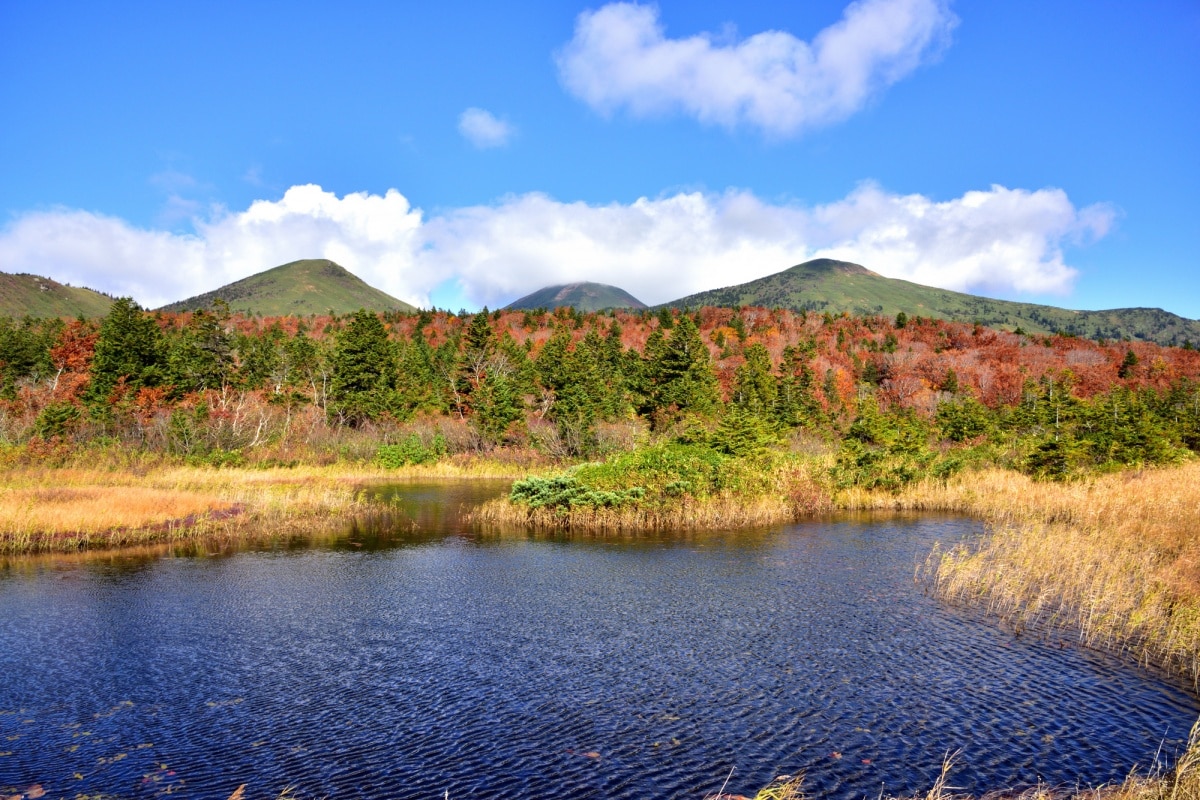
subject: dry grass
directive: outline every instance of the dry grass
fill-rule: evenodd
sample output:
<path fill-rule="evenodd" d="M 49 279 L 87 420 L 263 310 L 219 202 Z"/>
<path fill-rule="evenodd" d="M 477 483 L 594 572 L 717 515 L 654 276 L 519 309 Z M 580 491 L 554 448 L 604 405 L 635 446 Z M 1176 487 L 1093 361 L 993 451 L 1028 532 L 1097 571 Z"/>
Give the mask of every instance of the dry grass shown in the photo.
<path fill-rule="evenodd" d="M 127 546 L 199 538 L 257 538 L 300 534 L 328 525 L 329 519 L 370 513 L 376 509 L 360 490 L 365 486 L 385 482 L 422 479 L 504 477 L 512 474 L 510 467 L 481 461 L 463 464 L 451 462 L 393 470 L 347 465 L 277 469 L 219 469 L 173 466 L 145 470 L 15 469 L 0 471 L 0 553 L 44 552 Z"/>
<path fill-rule="evenodd" d="M 788 497 L 779 495 L 745 497 L 728 494 L 703 500 L 685 499 L 670 507 L 647 507 L 634 505 L 623 507 L 604 507 L 578 506 L 570 508 L 533 508 L 501 498 L 488 501 L 467 515 L 470 522 L 487 526 L 518 527 L 533 530 L 565 530 L 598 534 L 627 532 L 696 529 L 719 529 L 762 526 L 795 519 L 797 514 L 795 505 Z"/>
<path fill-rule="evenodd" d="M 492 500 L 471 511 L 466 518 L 469 522 L 491 528 L 518 528 L 531 531 L 569 531 L 602 535 L 660 531 L 713 531 L 768 526 L 829 513 L 834 508 L 831 496 L 818 478 L 827 468 L 827 462 L 813 459 L 783 464 L 768 475 L 766 485 L 743 491 L 727 491 L 700 498 L 684 494 L 668 502 L 638 503 L 612 507 L 584 505 L 532 507 L 522 502 L 513 502 L 506 497 Z"/>
<path fill-rule="evenodd" d="M 989 534 L 980 541 L 960 544 L 934 555 L 926 567 L 937 592 L 944 597 L 979 604 L 1019 626 L 1052 626 L 1075 630 L 1087 645 L 1130 652 L 1140 661 L 1185 674 L 1200 686 L 1200 463 L 1178 467 L 1110 475 L 1071 485 L 1036 483 L 1016 473 L 995 471 L 966 475 L 946 486 L 922 485 L 894 498 L 850 493 L 840 499 L 846 507 L 952 511 L 977 515 L 988 522 Z"/>
<path fill-rule="evenodd" d="M 1200 721 L 1190 733 L 1188 745 L 1171 770 L 1144 775 L 1132 774 L 1119 784 L 1088 788 L 1075 787 L 1062 789 L 1039 785 L 1020 792 L 1008 791 L 988 792 L 980 800 L 1200 800 Z M 721 792 L 708 796 L 704 800 L 810 800 L 803 790 L 803 776 L 781 776 L 751 798 Z M 955 752 L 945 758 L 939 775 L 926 793 L 904 798 L 879 795 L 887 800 L 972 800 L 972 796 L 960 792 L 950 785 L 950 774 L 960 754 Z"/>

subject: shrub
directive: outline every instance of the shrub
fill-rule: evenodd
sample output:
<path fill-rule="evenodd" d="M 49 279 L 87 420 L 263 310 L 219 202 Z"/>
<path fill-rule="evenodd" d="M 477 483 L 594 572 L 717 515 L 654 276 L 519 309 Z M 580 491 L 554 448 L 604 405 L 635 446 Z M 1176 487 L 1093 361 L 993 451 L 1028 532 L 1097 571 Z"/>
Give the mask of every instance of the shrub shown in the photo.
<path fill-rule="evenodd" d="M 395 469 L 411 464 L 428 464 L 437 462 L 446 452 L 446 441 L 440 433 L 435 435 L 430 445 L 425 445 L 417 434 L 411 434 L 395 444 L 378 446 L 376 461 L 382 466 L 389 469 Z"/>
<path fill-rule="evenodd" d="M 617 507 L 627 505 L 643 498 L 646 492 L 642 487 L 636 486 L 618 490 L 605 490 L 586 487 L 571 472 L 547 478 L 532 477 L 515 482 L 510 493 L 510 499 L 514 502 L 527 505 L 532 508 L 550 507 L 555 508 L 564 508 L 584 506 L 597 507 Z"/>

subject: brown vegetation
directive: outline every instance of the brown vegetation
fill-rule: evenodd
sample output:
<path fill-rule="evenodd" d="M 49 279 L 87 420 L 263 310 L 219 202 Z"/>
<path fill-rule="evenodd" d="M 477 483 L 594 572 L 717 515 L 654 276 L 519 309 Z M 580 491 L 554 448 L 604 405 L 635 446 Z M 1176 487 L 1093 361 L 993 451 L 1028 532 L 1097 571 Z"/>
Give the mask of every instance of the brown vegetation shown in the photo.
<path fill-rule="evenodd" d="M 1020 792 L 1006 791 L 989 792 L 982 796 L 983 800 L 1200 800 L 1200 721 L 1191 731 L 1187 748 L 1171 770 L 1144 775 L 1132 774 L 1119 784 L 1087 788 L 1061 788 L 1039 785 Z M 803 789 L 804 776 L 785 776 L 776 779 L 755 794 L 753 798 L 721 792 L 707 796 L 704 800 L 809 800 Z M 972 796 L 957 792 L 951 784 L 951 776 L 957 753 L 945 758 L 939 776 L 925 793 L 902 798 L 887 795 L 885 800 L 972 800 Z"/>
<path fill-rule="evenodd" d="M 465 464 L 452 461 L 393 470 L 351 465 L 281 469 L 219 469 L 177 466 L 146 470 L 40 469 L 17 468 L 0 471 L 0 553 L 26 553 L 119 547 L 191 539 L 249 539 L 298 534 L 328 526 L 332 520 L 380 511 L 362 491 L 365 486 L 391 481 L 427 478 L 512 477 L 517 467 L 480 460 Z"/>
<path fill-rule="evenodd" d="M 930 557 L 929 577 L 940 596 L 979 605 L 1020 627 L 1043 626 L 1074 630 L 1087 645 L 1129 652 L 1142 662 L 1180 672 L 1200 684 L 1200 464 L 1194 462 L 1175 468 L 1119 473 L 1068 484 L 1039 483 L 1017 473 L 999 470 L 965 475 L 946 484 L 926 483 L 894 496 L 847 491 L 840 499 L 846 507 L 952 511 L 980 516 L 989 524 L 989 534 L 979 541 L 960 543 Z"/>

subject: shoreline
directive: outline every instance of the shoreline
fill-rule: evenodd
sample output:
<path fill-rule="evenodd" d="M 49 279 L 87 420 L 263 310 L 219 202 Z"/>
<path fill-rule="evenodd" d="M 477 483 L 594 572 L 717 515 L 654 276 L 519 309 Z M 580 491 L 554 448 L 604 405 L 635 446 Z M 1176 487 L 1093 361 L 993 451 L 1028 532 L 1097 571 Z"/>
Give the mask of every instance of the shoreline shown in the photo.
<path fill-rule="evenodd" d="M 114 551 L 147 545 L 208 541 L 267 540 L 309 534 L 336 521 L 384 513 L 391 508 L 387 502 L 373 499 L 365 489 L 373 486 L 428 480 L 480 480 L 511 479 L 527 473 L 511 465 L 478 460 L 465 463 L 453 462 L 388 469 L 367 465 L 275 467 L 269 469 L 193 467 L 177 465 L 130 469 L 12 468 L 0 471 L 0 555 L 11 557 L 34 554 Z"/>
<path fill-rule="evenodd" d="M 1200 560 L 1200 462 L 1175 467 L 1114 473 L 1067 484 L 1039 483 L 1009 471 L 989 470 L 915 484 L 896 494 L 849 489 L 830 496 L 824 513 L 948 513 L 981 519 L 987 531 L 976 541 L 950 544 L 929 554 L 923 577 L 932 592 L 947 601 L 966 604 L 1019 629 L 1047 625 L 1077 634 L 1079 642 L 1191 679 L 1195 691 L 1200 685 L 1200 590 L 1187 592 Z M 0 565 L 28 556 L 81 553 L 116 558 L 140 552 L 164 552 L 175 546 L 206 548 L 311 535 L 329 524 L 394 508 L 371 499 L 365 489 L 376 485 L 426 481 L 509 479 L 529 474 L 528 469 L 476 459 L 394 469 L 358 464 L 260 469 L 168 466 L 127 470 L 14 468 L 0 472 L 0 511 L 6 494 L 48 492 L 47 503 L 94 502 L 97 495 L 108 500 L 136 488 L 214 503 L 209 511 L 123 530 L 42 533 L 43 539 L 75 545 L 14 552 L 12 532 L 0 530 Z M 1200 797 L 1200 744 L 1195 730 L 1191 742 L 1171 772 L 1130 776 L 1122 784 L 1071 790 L 1037 787 L 1014 797 L 1125 800 L 1195 800 Z M 650 510 L 626 525 L 629 509 L 587 509 L 571 518 L 570 530 L 592 534 L 636 536 L 638 531 L 663 533 L 709 505 L 715 529 L 759 497 L 728 493 L 666 513 Z M 765 518 L 749 526 L 806 518 L 793 496 L 760 505 Z M 550 509 L 537 509 L 521 528 L 527 532 L 563 529 L 562 516 Z M 487 525 L 485 509 L 508 501 L 495 499 L 471 511 L 466 520 Z M 964 796 L 935 786 L 925 800 L 964 800 Z M 804 797 L 802 785 L 795 784 L 795 794 L 763 794 L 780 786 L 765 787 L 755 798 Z"/>

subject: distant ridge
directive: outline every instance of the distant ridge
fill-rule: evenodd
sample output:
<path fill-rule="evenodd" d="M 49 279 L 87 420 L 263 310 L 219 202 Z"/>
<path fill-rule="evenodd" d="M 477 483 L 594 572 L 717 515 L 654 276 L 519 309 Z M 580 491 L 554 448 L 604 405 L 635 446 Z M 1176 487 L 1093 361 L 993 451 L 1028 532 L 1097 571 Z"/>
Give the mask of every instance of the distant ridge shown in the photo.
<path fill-rule="evenodd" d="M 223 300 L 232 311 L 269 316 L 325 314 L 331 312 L 341 315 L 364 309 L 377 312 L 396 311 L 415 312 L 415 307 L 374 288 L 336 263 L 325 259 L 310 259 L 292 262 L 264 271 L 209 292 L 164 306 L 160 310 L 172 312 L 192 311 L 210 307 L 215 300 Z"/>
<path fill-rule="evenodd" d="M 587 312 L 611 309 L 645 309 L 649 307 L 619 287 L 591 282 L 579 282 L 562 285 L 544 287 L 505 306 L 509 310 L 532 310 L 540 308 L 551 309 L 562 306 L 570 306 L 580 311 Z"/>
<path fill-rule="evenodd" d="M 858 264 L 830 259 L 815 259 L 754 281 L 691 295 L 662 305 L 679 308 L 756 306 L 785 308 L 791 310 L 893 316 L 899 313 L 966 322 L 978 322 L 986 326 L 1044 334 L 1058 332 L 1087 338 L 1134 339 L 1179 346 L 1187 342 L 1200 346 L 1200 323 L 1159 309 L 1131 308 L 1096 311 L 1079 311 L 1050 306 L 993 299 L 921 285 L 907 281 L 884 277 Z"/>
<path fill-rule="evenodd" d="M 27 315 L 33 317 L 75 317 L 94 318 L 106 316 L 114 299 L 91 289 L 63 285 L 49 278 L 26 273 L 12 274 L 0 272 L 0 316 L 19 318 Z"/>

